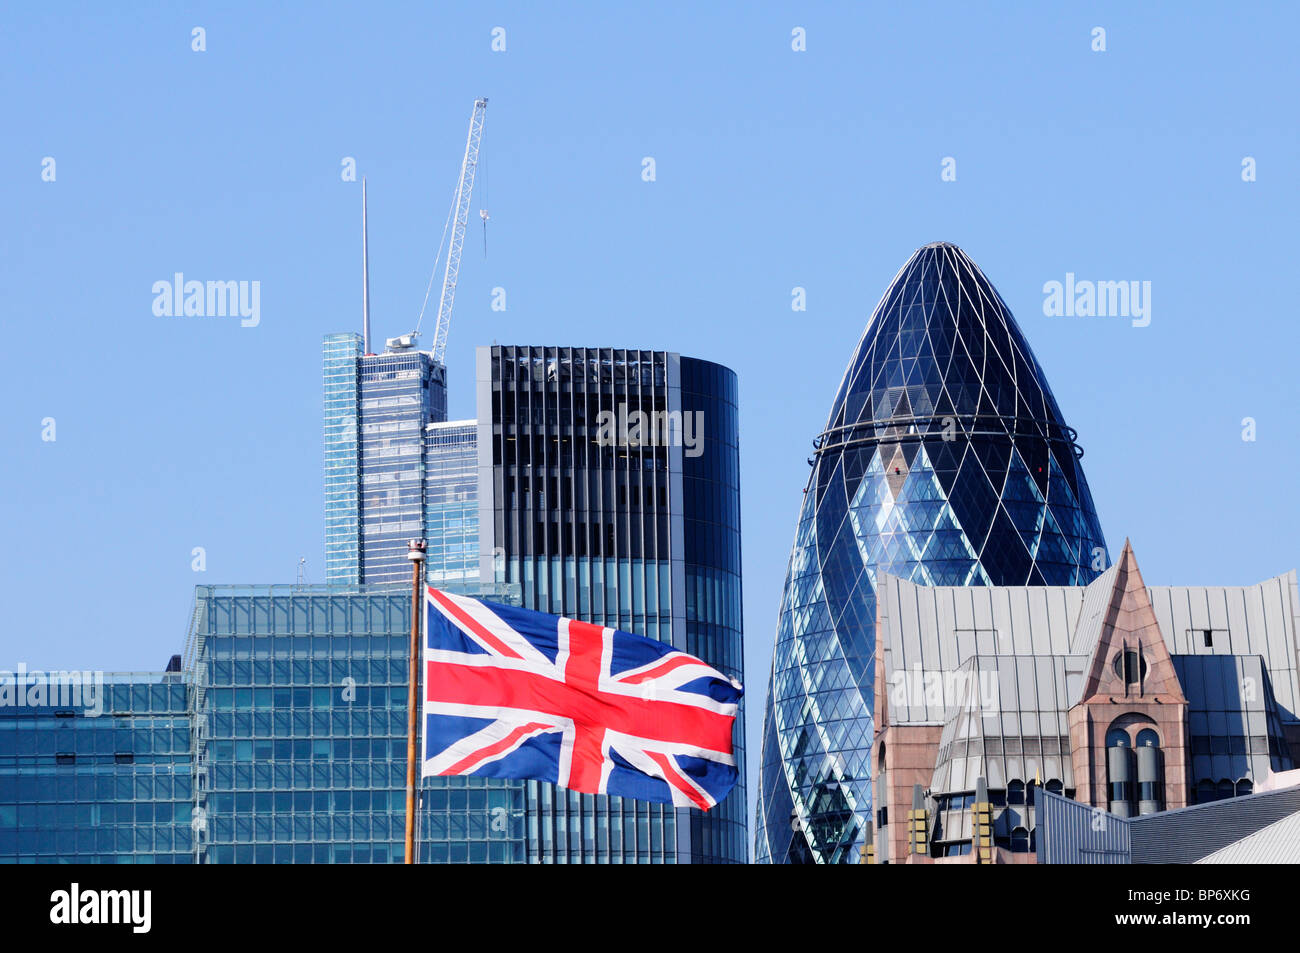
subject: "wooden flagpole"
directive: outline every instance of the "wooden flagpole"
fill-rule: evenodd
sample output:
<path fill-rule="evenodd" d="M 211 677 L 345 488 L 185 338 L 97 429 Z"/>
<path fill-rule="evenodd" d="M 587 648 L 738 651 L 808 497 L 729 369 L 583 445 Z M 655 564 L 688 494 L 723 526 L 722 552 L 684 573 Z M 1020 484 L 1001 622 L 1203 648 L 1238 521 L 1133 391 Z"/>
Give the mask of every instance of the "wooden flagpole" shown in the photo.
<path fill-rule="evenodd" d="M 405 864 L 414 864 L 415 807 L 417 760 L 416 734 L 419 705 L 419 669 L 422 598 L 423 568 L 426 552 L 426 543 L 422 540 L 409 540 L 408 545 L 408 558 L 412 564 L 412 609 L 409 664 L 407 758 L 405 826 Z"/>

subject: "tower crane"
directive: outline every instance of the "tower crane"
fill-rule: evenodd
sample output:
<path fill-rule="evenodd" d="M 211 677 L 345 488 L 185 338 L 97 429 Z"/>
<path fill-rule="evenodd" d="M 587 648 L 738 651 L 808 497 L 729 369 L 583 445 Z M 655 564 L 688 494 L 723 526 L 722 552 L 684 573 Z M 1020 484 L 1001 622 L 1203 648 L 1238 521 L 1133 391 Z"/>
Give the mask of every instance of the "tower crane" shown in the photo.
<path fill-rule="evenodd" d="M 436 362 L 443 364 L 468 219 L 472 192 L 478 160 L 487 102 L 487 98 L 477 98 L 474 103 L 464 156 L 449 218 L 443 237 L 445 242 L 447 226 L 452 230 L 448 248 L 431 353 Z M 424 314 L 423 306 L 415 330 L 410 335 L 391 340 L 389 345 L 412 346 L 418 337 Z M 426 292 L 425 307 L 429 301 Z"/>

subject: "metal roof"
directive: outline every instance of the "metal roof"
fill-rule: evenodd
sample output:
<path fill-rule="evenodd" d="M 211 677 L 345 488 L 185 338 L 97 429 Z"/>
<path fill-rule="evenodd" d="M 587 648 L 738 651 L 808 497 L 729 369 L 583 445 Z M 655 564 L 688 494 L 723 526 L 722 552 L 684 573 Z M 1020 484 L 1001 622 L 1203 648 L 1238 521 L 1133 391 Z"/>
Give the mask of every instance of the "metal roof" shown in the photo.
<path fill-rule="evenodd" d="M 1300 863 L 1300 786 L 1125 819 L 1047 791 L 1038 793 L 1036 851 L 1040 863 L 1069 864 L 1119 863 Z"/>
<path fill-rule="evenodd" d="M 1200 859 L 1197 864 L 1252 864 L 1283 863 L 1292 864 L 1300 862 L 1300 812 L 1297 812 Z"/>
<path fill-rule="evenodd" d="M 1130 820 L 1043 790 L 1038 797 L 1036 808 L 1036 851 L 1039 864 L 1131 864 Z"/>
<path fill-rule="evenodd" d="M 911 672 L 954 673 L 974 656 L 1064 657 L 1068 688 L 1066 709 L 1079 701 L 1085 667 L 1096 644 L 1110 599 L 1115 566 L 1085 587 L 1048 587 L 924 586 L 881 572 L 879 579 L 879 608 L 885 679 L 897 679 Z M 1266 711 L 1270 706 L 1264 689 L 1251 698 L 1241 685 L 1272 689 L 1277 717 L 1286 722 L 1300 721 L 1300 665 L 1297 633 L 1300 629 L 1300 600 L 1294 571 L 1245 587 L 1148 587 L 1148 593 L 1166 643 L 1187 692 L 1187 677 L 1207 686 L 1211 694 L 1189 698 L 1190 711 Z M 890 721 L 899 724 L 944 724 L 950 708 L 958 702 L 944 686 L 940 691 L 890 702 Z M 1222 690 L 1239 696 L 1233 704 L 1221 703 L 1220 685 L 1235 665 L 1236 687 Z M 1047 697 L 1056 690 L 1053 684 L 1038 684 L 1035 697 Z M 1201 661 L 1204 656 L 1225 657 L 1222 663 Z M 1262 666 L 1246 661 L 1251 657 L 1262 659 Z M 1205 631 L 1211 632 L 1210 645 L 1205 644 Z"/>

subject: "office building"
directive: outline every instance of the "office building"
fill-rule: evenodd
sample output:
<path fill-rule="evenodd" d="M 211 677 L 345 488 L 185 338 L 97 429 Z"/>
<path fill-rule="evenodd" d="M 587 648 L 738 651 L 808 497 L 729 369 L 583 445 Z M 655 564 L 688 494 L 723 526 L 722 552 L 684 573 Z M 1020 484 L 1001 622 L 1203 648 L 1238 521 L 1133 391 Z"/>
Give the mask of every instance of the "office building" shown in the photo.
<path fill-rule="evenodd" d="M 361 335 L 346 333 L 327 336 L 323 348 L 325 424 L 326 581 L 342 585 L 399 583 L 409 580 L 406 542 L 425 533 L 426 426 L 447 420 L 446 369 L 424 351 L 391 346 L 380 354 L 364 354 Z"/>
<path fill-rule="evenodd" d="M 385 354 L 364 356 L 359 335 L 327 336 L 324 348 L 328 581 L 389 585 L 409 578 L 404 542 L 416 536 L 428 540 L 427 578 L 433 585 L 493 585 L 522 592 L 523 605 L 616 627 L 666 641 L 741 679 L 738 449 L 735 375 L 719 365 L 662 352 L 569 348 L 479 348 L 476 381 L 477 421 L 446 422 L 446 372 L 425 353 L 392 346 Z M 747 858 L 743 781 L 722 805 L 705 815 L 671 806 L 580 795 L 546 784 L 528 784 L 529 862 L 738 862 Z M 743 766 L 743 735 L 737 731 L 736 750 Z M 438 791 L 446 782 L 434 778 L 424 788 Z"/>
<path fill-rule="evenodd" d="M 954 244 L 934 243 L 916 251 L 887 288 L 848 364 L 823 431 L 816 439 L 780 608 L 766 710 L 754 853 L 760 863 L 857 863 L 871 821 L 875 675 L 877 590 L 882 572 L 932 586 L 1083 585 L 1108 567 L 1108 555 L 1083 471 L 1075 431 L 1067 426 L 1042 370 L 1004 301 L 976 264 Z"/>
<path fill-rule="evenodd" d="M 195 802 L 188 685 L 182 680 L 178 655 L 164 672 L 141 673 L 0 672 L 0 828 L 0 863 L 189 863 L 193 858 L 192 813 Z M 75 684 L 76 695 L 65 690 Z"/>
<path fill-rule="evenodd" d="M 490 347 L 477 349 L 479 516 L 482 577 L 520 589 L 523 605 L 649 636 L 700 657 L 728 676 L 743 680 L 736 376 L 722 365 L 663 352 L 552 347 Z M 723 802 L 708 813 L 615 797 L 584 795 L 547 784 L 528 783 L 528 860 L 545 863 L 606 862 L 625 863 L 744 862 L 746 858 L 743 729 L 739 718 L 734 742 L 742 779 Z"/>
<path fill-rule="evenodd" d="M 383 863 L 403 860 L 410 599 L 409 584 L 384 592 L 375 586 L 199 586 L 188 651 L 194 698 L 195 813 L 204 820 L 196 834 L 196 863 Z M 522 789 L 518 783 L 486 779 L 431 779 L 422 786 L 417 832 L 417 854 L 422 862 L 518 862 L 524 859 Z M 497 601 L 513 601 L 506 592 L 490 588 L 477 592 Z"/>

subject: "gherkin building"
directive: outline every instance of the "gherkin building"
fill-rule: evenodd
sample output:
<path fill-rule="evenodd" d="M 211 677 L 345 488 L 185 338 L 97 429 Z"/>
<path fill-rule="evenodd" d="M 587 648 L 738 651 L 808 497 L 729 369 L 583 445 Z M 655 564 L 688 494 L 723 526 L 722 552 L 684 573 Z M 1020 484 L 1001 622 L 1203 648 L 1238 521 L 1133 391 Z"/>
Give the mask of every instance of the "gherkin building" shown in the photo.
<path fill-rule="evenodd" d="M 935 242 L 916 251 L 892 281 L 873 313 L 846 370 L 824 430 L 816 440 L 780 608 L 766 709 L 756 823 L 755 860 L 773 863 L 856 863 L 870 823 L 876 584 L 880 570 L 925 585 L 1085 585 L 1110 562 L 1081 464 L 1075 431 L 1066 425 L 1042 371 L 1005 302 L 977 265 L 956 245 Z"/>

